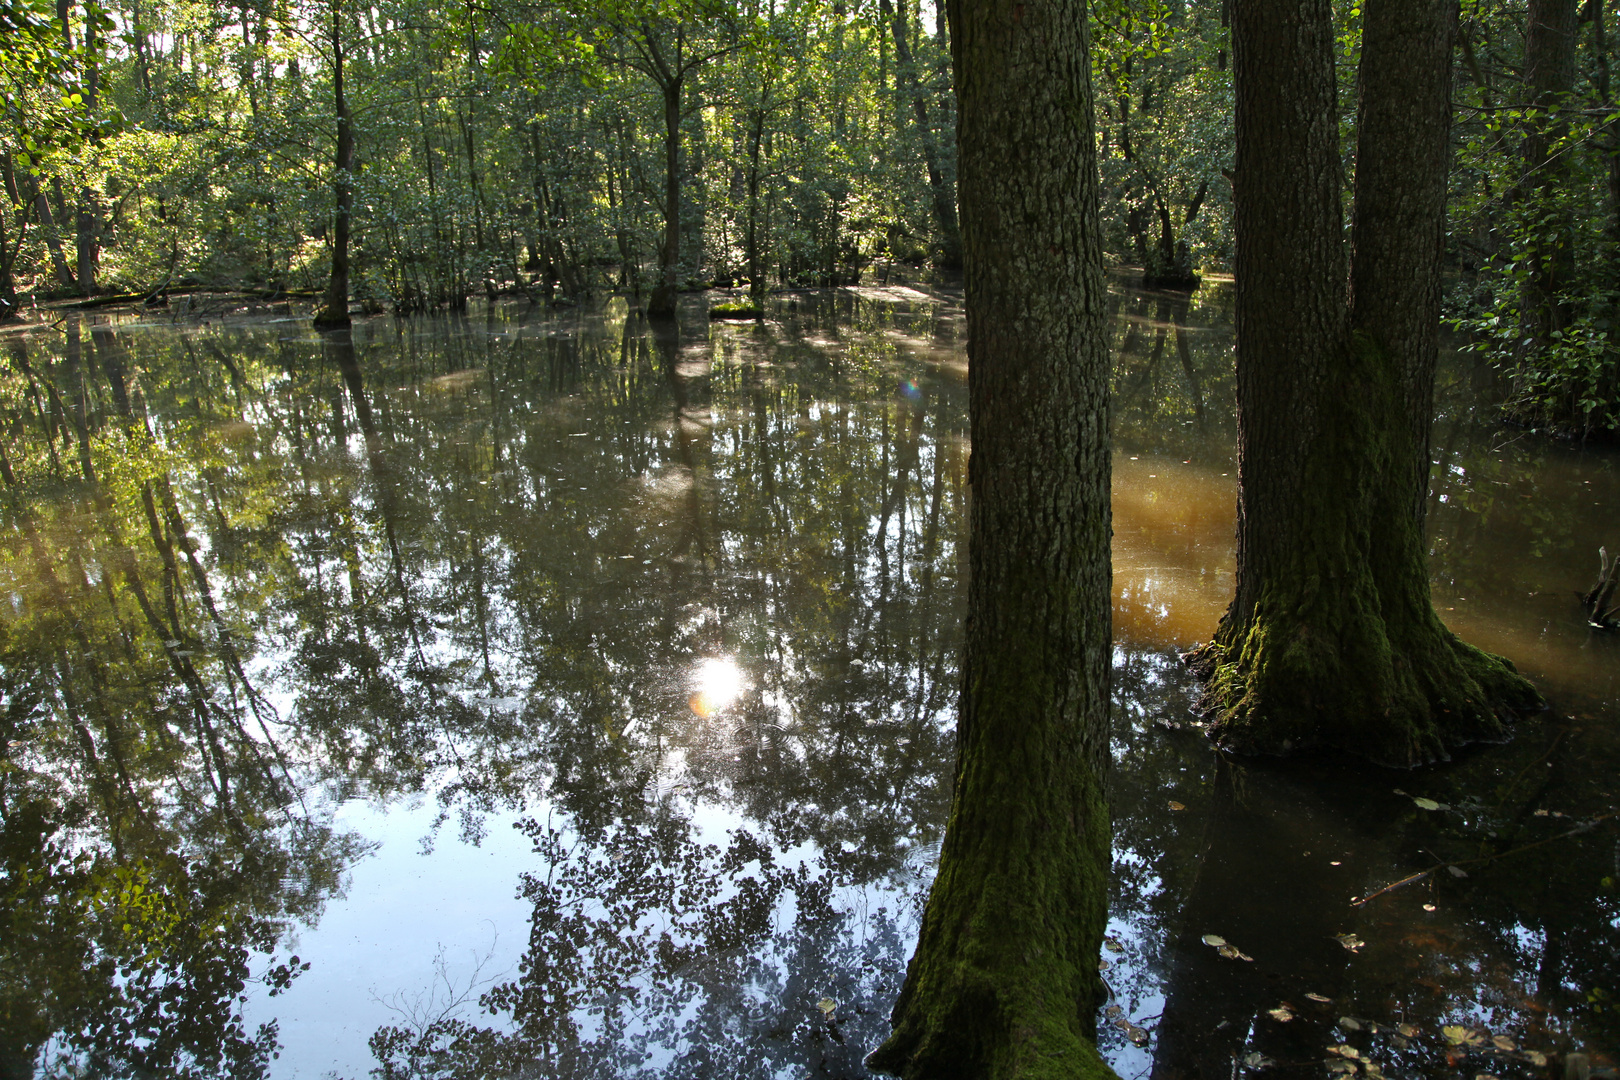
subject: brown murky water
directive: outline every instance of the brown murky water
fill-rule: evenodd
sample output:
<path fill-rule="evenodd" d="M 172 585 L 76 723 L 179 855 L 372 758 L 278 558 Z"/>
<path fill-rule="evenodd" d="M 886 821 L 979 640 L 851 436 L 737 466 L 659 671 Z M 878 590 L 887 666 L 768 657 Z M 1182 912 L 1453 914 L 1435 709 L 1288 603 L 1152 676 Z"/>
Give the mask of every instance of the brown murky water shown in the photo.
<path fill-rule="evenodd" d="M 15 929 L 0 947 L 0 1076 L 98 1059 L 109 1072 L 365 1076 L 862 1076 L 904 969 L 947 806 L 965 522 L 965 370 L 959 297 L 910 286 L 785 296 L 766 325 L 708 325 L 696 308 L 673 336 L 627 315 L 622 300 L 585 313 L 496 308 L 473 319 L 366 322 L 346 342 L 314 336 L 296 316 L 224 311 L 202 326 L 114 317 L 5 337 L 4 706 L 0 900 Z M 1431 519 L 1435 600 L 1457 632 L 1530 672 L 1556 705 L 1506 744 L 1408 774 L 1342 763 L 1223 760 L 1186 723 L 1196 691 L 1175 656 L 1211 633 L 1231 591 L 1234 484 L 1229 296 L 1214 288 L 1188 300 L 1119 290 L 1115 298 L 1116 867 L 1100 1041 L 1122 1076 L 1556 1076 L 1572 1051 L 1605 1068 L 1620 1046 L 1620 852 L 1613 818 L 1620 764 L 1615 638 L 1585 628 L 1574 594 L 1588 586 L 1620 505 L 1620 458 L 1495 426 L 1484 374 L 1454 359 L 1443 374 Z M 1224 959 L 1209 935 L 1253 959 Z"/>

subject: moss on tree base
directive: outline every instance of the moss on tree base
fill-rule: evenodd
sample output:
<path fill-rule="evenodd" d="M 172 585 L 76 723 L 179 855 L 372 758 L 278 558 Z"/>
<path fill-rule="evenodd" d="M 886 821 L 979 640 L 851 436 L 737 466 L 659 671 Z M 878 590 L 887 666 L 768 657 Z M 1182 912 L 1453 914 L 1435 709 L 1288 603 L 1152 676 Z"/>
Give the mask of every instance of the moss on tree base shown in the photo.
<path fill-rule="evenodd" d="M 1403 412 L 1403 390 L 1390 356 L 1366 335 L 1355 333 L 1337 361 L 1318 408 L 1315 433 L 1296 487 L 1284 498 L 1256 501 L 1239 511 L 1253 522 L 1266 521 L 1239 539 L 1255 551 L 1246 564 L 1240 556 L 1238 593 L 1212 641 L 1188 656 L 1191 667 L 1206 686 L 1198 710 L 1209 719 L 1216 744 L 1239 753 L 1283 754 L 1310 750 L 1339 752 L 1405 768 L 1444 758 L 1467 743 L 1506 741 L 1516 714 L 1543 708 L 1541 696 L 1510 662 L 1464 644 L 1432 610 L 1420 496 L 1427 486 L 1427 452 L 1414 446 L 1408 427 L 1386 423 Z"/>
<path fill-rule="evenodd" d="M 894 1009 L 892 1036 L 866 1060 L 870 1068 L 916 1080 L 1076 1080 L 1118 1080 L 1094 1047 L 1095 1011 L 1104 993 L 1095 965 L 1096 946 L 1104 929 L 1108 832 L 1108 815 L 1098 792 L 1055 822 L 1050 815 L 1055 806 L 1030 797 L 1043 787 L 969 764 L 957 780 L 979 797 L 971 808 L 957 801 L 941 864 L 903 992 Z"/>
<path fill-rule="evenodd" d="M 1507 741 L 1515 717 L 1545 707 L 1539 692 L 1508 661 L 1461 642 L 1431 614 L 1432 625 L 1397 635 L 1376 618 L 1363 618 L 1359 626 L 1318 627 L 1285 613 L 1273 617 L 1258 608 L 1240 642 L 1224 644 L 1219 636 L 1188 656 L 1190 666 L 1206 685 L 1197 709 L 1210 721 L 1210 735 L 1221 748 L 1243 754 L 1286 754 L 1310 751 L 1345 753 L 1389 766 L 1408 767 L 1449 758 L 1451 752 L 1467 744 Z"/>

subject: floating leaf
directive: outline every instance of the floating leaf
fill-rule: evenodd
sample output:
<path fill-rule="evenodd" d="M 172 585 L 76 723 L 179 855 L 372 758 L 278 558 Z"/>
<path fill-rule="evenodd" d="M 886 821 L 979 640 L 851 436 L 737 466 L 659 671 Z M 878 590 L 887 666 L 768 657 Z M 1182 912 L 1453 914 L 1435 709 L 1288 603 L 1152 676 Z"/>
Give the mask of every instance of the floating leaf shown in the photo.
<path fill-rule="evenodd" d="M 1447 870 L 1452 876 L 1460 879 L 1468 877 L 1467 873 L 1459 867 L 1454 865 L 1448 865 Z"/>
<path fill-rule="evenodd" d="M 1124 1011 L 1118 1004 L 1110 1004 L 1104 1010 L 1105 1016 L 1112 1018 L 1120 1016 Z"/>
<path fill-rule="evenodd" d="M 828 998 L 824 998 L 817 1002 L 817 1007 L 822 1011 L 824 1015 L 830 1017 L 837 1007 L 835 1000 Z"/>
<path fill-rule="evenodd" d="M 1383 1077 L 1381 1068 L 1377 1063 L 1369 1061 L 1363 1061 L 1362 1065 L 1366 1073 L 1370 1077 Z"/>
<path fill-rule="evenodd" d="M 1504 1051 L 1511 1052 L 1517 1049 L 1516 1045 L 1511 1038 L 1503 1035 L 1497 1035 L 1491 1038 L 1492 1044 L 1498 1049 Z"/>
<path fill-rule="evenodd" d="M 1217 935 L 1211 934 L 1205 934 L 1202 939 L 1204 944 L 1218 948 L 1226 945 L 1227 943 L 1225 939 Z"/>
<path fill-rule="evenodd" d="M 1484 1073 L 1476 1074 L 1474 1080 L 1498 1080 L 1498 1078 L 1492 1074 Z"/>
<path fill-rule="evenodd" d="M 1420 1030 L 1415 1026 L 1408 1023 L 1403 1023 L 1398 1025 L 1397 1029 L 1401 1035 L 1410 1038 L 1415 1038 L 1420 1034 Z"/>
<path fill-rule="evenodd" d="M 1327 1048 L 1328 1052 L 1339 1055 L 1340 1057 L 1353 1060 L 1359 1059 L 1360 1055 L 1359 1051 L 1355 1048 L 1347 1044 L 1341 1044 Z"/>
<path fill-rule="evenodd" d="M 1548 1059 L 1545 1054 L 1535 1051 L 1525 1051 L 1523 1054 L 1524 1059 L 1533 1065 L 1539 1067 L 1545 1067 Z"/>
<path fill-rule="evenodd" d="M 1126 1032 L 1127 1038 L 1134 1044 L 1138 1046 L 1145 1046 L 1149 1041 L 1150 1037 L 1148 1032 L 1144 1029 L 1138 1026 L 1132 1025 Z"/>
<path fill-rule="evenodd" d="M 1442 1029 L 1442 1035 L 1450 1045 L 1462 1045 L 1469 1033 L 1467 1028 L 1460 1025 L 1445 1025 Z"/>
<path fill-rule="evenodd" d="M 1352 933 L 1335 935 L 1335 939 L 1346 949 L 1355 953 L 1366 944 L 1358 936 Z"/>
<path fill-rule="evenodd" d="M 1409 1047 L 1409 1040 L 1399 1034 L 1390 1036 L 1390 1042 L 1393 1047 L 1403 1050 Z"/>
<path fill-rule="evenodd" d="M 1168 804 L 1169 809 L 1173 811 L 1180 811 L 1186 809 L 1185 805 L 1176 800 L 1170 800 Z"/>
<path fill-rule="evenodd" d="M 1242 1060 L 1242 1064 L 1246 1067 L 1252 1069 L 1267 1068 L 1276 1064 L 1274 1060 L 1256 1051 L 1248 1053 Z"/>
<path fill-rule="evenodd" d="M 1104 938 L 1103 943 L 1106 948 L 1114 952 L 1124 952 L 1124 945 L 1115 937 L 1109 936 Z"/>
<path fill-rule="evenodd" d="M 1330 1059 L 1325 1064 L 1330 1072 L 1338 1074 L 1349 1074 L 1357 1072 L 1357 1065 L 1352 1061 L 1341 1059 Z"/>
<path fill-rule="evenodd" d="M 1341 1028 L 1353 1032 L 1362 1030 L 1362 1025 L 1357 1021 L 1349 1016 L 1339 1017 L 1338 1023 Z"/>
<path fill-rule="evenodd" d="M 1308 993 L 1304 996 L 1309 1000 L 1320 1003 L 1330 1003 L 1332 999 L 1322 995 L 1314 993 Z"/>
<path fill-rule="evenodd" d="M 1107 959 L 1099 959 L 1098 964 L 1098 972 L 1106 972 L 1112 965 Z"/>
<path fill-rule="evenodd" d="M 1424 911 L 1433 912 L 1437 910 L 1436 904 L 1431 903 L 1426 903 L 1422 905 Z"/>
<path fill-rule="evenodd" d="M 1282 1003 L 1278 1007 L 1268 1010 L 1268 1015 L 1280 1022 L 1288 1022 L 1295 1018 L 1296 1015 L 1286 1003 Z"/>
<path fill-rule="evenodd" d="M 1224 958 L 1234 960 L 1242 960 L 1248 962 L 1253 962 L 1253 957 L 1243 953 L 1235 947 L 1230 945 L 1223 945 L 1218 948 L 1217 952 Z"/>
<path fill-rule="evenodd" d="M 1435 811 L 1441 809 L 1441 804 L 1433 800 L 1422 797 L 1413 797 L 1414 804 L 1421 809 L 1429 811 Z"/>

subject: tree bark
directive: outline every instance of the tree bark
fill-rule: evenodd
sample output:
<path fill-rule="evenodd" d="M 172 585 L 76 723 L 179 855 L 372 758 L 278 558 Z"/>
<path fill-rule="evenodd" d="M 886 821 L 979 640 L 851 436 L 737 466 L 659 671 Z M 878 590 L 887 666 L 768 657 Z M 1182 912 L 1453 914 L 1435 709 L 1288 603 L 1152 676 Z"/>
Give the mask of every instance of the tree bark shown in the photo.
<path fill-rule="evenodd" d="M 1530 0 L 1526 16 L 1525 75 L 1534 108 L 1528 112 L 1521 153 L 1525 178 L 1514 193 L 1515 201 L 1529 203 L 1528 216 L 1534 219 L 1551 209 L 1556 214 L 1551 222 L 1536 226 L 1530 254 L 1534 268 L 1525 281 L 1521 296 L 1521 362 L 1532 361 L 1555 340 L 1552 335 L 1564 329 L 1572 317 L 1567 305 L 1560 303 L 1558 293 L 1572 282 L 1572 246 L 1568 241 L 1568 230 L 1574 227 L 1567 214 L 1555 210 L 1556 193 L 1565 186 L 1569 154 L 1552 155 L 1552 145 L 1567 133 L 1567 125 L 1557 120 L 1557 112 L 1574 85 L 1577 26 L 1577 0 Z"/>
<path fill-rule="evenodd" d="M 95 294 L 99 251 L 99 233 L 96 192 L 87 186 L 81 186 L 75 218 L 77 285 L 81 296 L 89 297 Z M 84 47 L 87 58 L 85 77 L 82 82 L 85 112 L 94 117 L 98 106 L 99 80 L 99 60 L 96 55 L 99 38 L 96 13 L 86 9 Z"/>
<path fill-rule="evenodd" d="M 665 236 L 660 255 L 660 278 L 649 299 L 648 316 L 658 318 L 671 318 L 675 316 L 679 282 L 680 222 L 680 176 L 679 169 L 682 80 L 675 76 L 662 84 L 665 125 Z"/>
<path fill-rule="evenodd" d="M 314 318 L 317 329 L 349 327 L 349 244 L 352 201 L 353 137 L 344 84 L 344 60 L 340 2 L 333 0 L 332 12 L 333 86 L 337 131 L 334 180 L 334 201 L 335 205 L 331 271 L 322 310 Z"/>
<path fill-rule="evenodd" d="M 953 802 L 938 872 L 888 1040 L 868 1059 L 871 1067 L 909 1077 L 1104 1077 L 1112 1075 L 1094 1047 L 1098 953 L 1104 928 L 1110 831 L 1106 802 L 1110 653 L 1108 358 L 1095 169 L 1087 22 L 1080 0 L 951 0 L 949 14 L 959 108 L 959 147 L 970 368 L 970 582 Z"/>
<path fill-rule="evenodd" d="M 919 80 L 906 32 L 905 0 L 895 9 L 888 0 L 881 0 L 881 12 L 890 26 L 896 51 L 896 84 L 898 89 L 910 96 L 913 116 L 921 141 L 935 219 L 941 234 L 940 265 L 947 269 L 959 269 L 962 264 L 961 236 L 958 219 L 955 193 L 943 170 L 938 145 L 929 119 L 924 89 Z"/>
<path fill-rule="evenodd" d="M 1352 311 L 1345 287 L 1330 0 L 1234 0 L 1233 33 L 1237 144 L 1235 183 L 1239 446 L 1237 593 L 1212 642 L 1192 654 L 1193 668 L 1207 681 L 1203 706 L 1220 745 L 1241 752 L 1340 751 L 1403 767 L 1443 757 L 1463 742 L 1504 739 L 1512 711 L 1537 707 L 1541 699 L 1507 662 L 1462 644 L 1440 622 L 1430 604 L 1423 530 L 1438 314 L 1440 247 L 1446 177 L 1449 71 L 1456 10 L 1451 0 L 1370 0 L 1364 7 Z"/>

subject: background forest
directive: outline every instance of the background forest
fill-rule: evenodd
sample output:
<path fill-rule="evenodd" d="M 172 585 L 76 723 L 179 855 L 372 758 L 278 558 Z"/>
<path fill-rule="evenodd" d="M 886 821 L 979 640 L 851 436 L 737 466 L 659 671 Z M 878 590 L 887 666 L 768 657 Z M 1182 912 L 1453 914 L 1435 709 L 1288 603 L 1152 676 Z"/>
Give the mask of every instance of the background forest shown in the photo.
<path fill-rule="evenodd" d="M 753 290 L 847 283 L 903 265 L 954 270 L 960 259 L 954 196 L 954 107 L 943 9 L 917 0 L 493 0 L 487 3 L 135 0 L 114 4 L 6 0 L 4 175 L 9 208 L 0 225 L 0 302 L 9 313 L 45 297 L 137 294 L 159 300 L 187 288 L 220 287 L 314 294 L 329 281 L 343 204 L 352 240 L 349 294 L 368 311 L 462 310 L 471 296 L 516 291 L 555 303 L 620 289 L 639 297 L 664 279 L 685 287 L 749 284 Z M 1456 59 L 1453 181 L 1448 245 L 1451 315 L 1513 377 L 1510 407 L 1524 420 L 1583 434 L 1620 423 L 1614 319 L 1620 280 L 1620 133 L 1610 80 L 1611 45 L 1604 0 L 1464 0 Z M 1106 250 L 1156 283 L 1182 286 L 1229 266 L 1232 129 L 1225 0 L 1102 0 L 1092 6 Z M 1359 6 L 1340 0 L 1341 106 L 1347 192 L 1352 186 Z"/>

